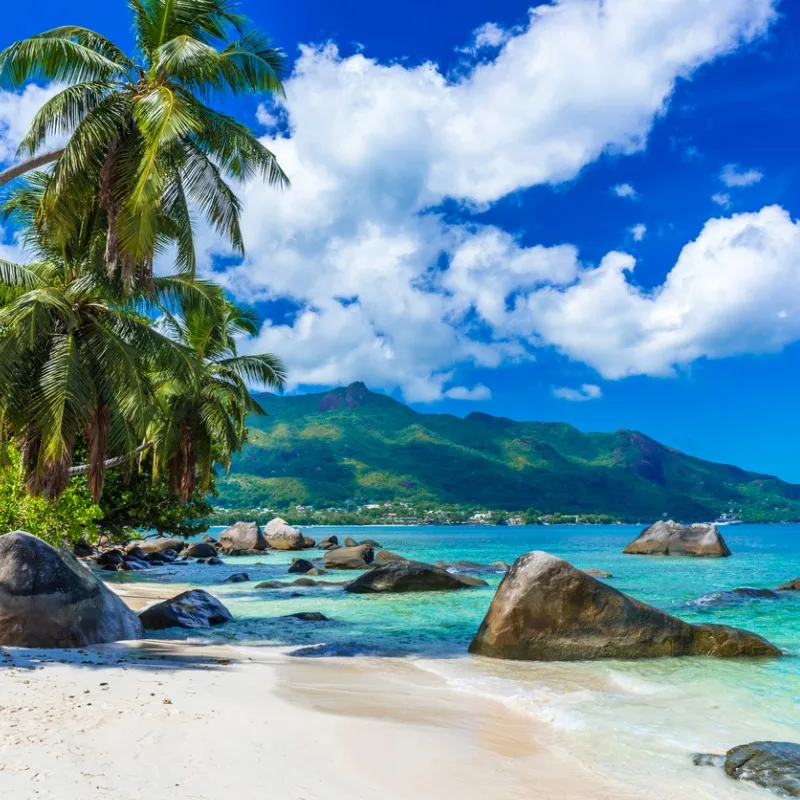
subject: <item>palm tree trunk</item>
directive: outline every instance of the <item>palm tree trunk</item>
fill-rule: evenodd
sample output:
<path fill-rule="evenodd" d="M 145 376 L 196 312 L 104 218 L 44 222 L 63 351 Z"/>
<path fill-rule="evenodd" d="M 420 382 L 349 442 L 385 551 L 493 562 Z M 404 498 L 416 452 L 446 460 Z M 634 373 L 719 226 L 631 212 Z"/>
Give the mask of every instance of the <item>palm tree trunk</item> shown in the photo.
<path fill-rule="evenodd" d="M 105 460 L 103 463 L 103 470 L 112 469 L 123 464 L 135 456 L 143 452 L 153 445 L 150 441 L 141 445 L 130 453 Z M 74 466 L 69 469 L 69 478 L 88 473 L 90 469 L 91 464 L 85 464 Z"/>
<path fill-rule="evenodd" d="M 18 177 L 32 170 L 58 160 L 64 152 L 64 148 L 61 148 L 41 154 L 24 162 L 15 165 L 0 172 L 0 186 L 3 186 Z"/>

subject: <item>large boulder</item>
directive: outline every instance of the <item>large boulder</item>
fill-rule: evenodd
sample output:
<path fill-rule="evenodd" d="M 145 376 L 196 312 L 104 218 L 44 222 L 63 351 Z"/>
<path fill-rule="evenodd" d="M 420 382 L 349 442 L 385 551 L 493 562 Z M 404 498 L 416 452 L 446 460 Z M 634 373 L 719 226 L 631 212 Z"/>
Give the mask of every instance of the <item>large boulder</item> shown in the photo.
<path fill-rule="evenodd" d="M 464 576 L 454 575 L 436 566 L 419 562 L 406 561 L 389 563 L 375 567 L 345 586 L 346 591 L 354 593 L 389 593 L 456 590 L 486 583 L 478 579 L 466 580 Z"/>
<path fill-rule="evenodd" d="M 374 558 L 374 549 L 368 545 L 360 545 L 353 547 L 340 547 L 333 550 L 326 551 L 324 558 L 324 567 L 327 569 L 368 569 Z"/>
<path fill-rule="evenodd" d="M 286 551 L 302 550 L 306 547 L 304 534 L 300 530 L 291 526 L 283 519 L 276 517 L 265 526 L 265 534 L 268 545 L 274 549 Z"/>
<path fill-rule="evenodd" d="M 623 550 L 624 554 L 653 555 L 674 555 L 716 557 L 726 557 L 732 555 L 716 525 L 709 524 L 696 524 L 685 526 L 671 521 L 660 521 L 644 529 L 640 535 Z"/>
<path fill-rule="evenodd" d="M 202 542 L 191 545 L 183 552 L 183 556 L 187 558 L 211 558 L 217 556 L 217 551 L 213 544 Z"/>
<path fill-rule="evenodd" d="M 146 554 L 160 553 L 164 551 L 171 550 L 177 553 L 181 552 L 187 544 L 184 540 L 175 538 L 161 538 L 157 539 L 151 539 L 132 542 L 127 549 L 138 548 Z"/>
<path fill-rule="evenodd" d="M 17 531 L 0 536 L 0 645 L 41 648 L 70 648 L 142 638 L 145 633 L 137 617 L 118 596 L 105 587 L 91 571 L 66 550 L 60 551 L 28 533 Z"/>
<path fill-rule="evenodd" d="M 233 617 L 220 601 L 204 590 L 195 589 L 185 592 L 173 598 L 158 603 L 140 612 L 139 619 L 146 630 L 161 630 L 174 627 L 191 628 L 204 628 L 232 621 Z"/>
<path fill-rule="evenodd" d="M 561 559 L 540 551 L 534 551 L 518 558 L 501 582 L 484 620 L 469 648 L 471 653 L 498 658 L 524 660 L 563 661 L 608 658 L 629 659 L 697 655 L 725 657 L 750 656 L 779 656 L 782 652 L 758 635 L 721 625 L 692 625 L 632 598 L 577 569 Z"/>
<path fill-rule="evenodd" d="M 737 780 L 749 782 L 770 790 L 784 797 L 800 797 L 800 744 L 787 742 L 761 741 L 738 746 L 733 748 L 727 752 L 724 765 L 725 772 L 728 776 Z"/>
<path fill-rule="evenodd" d="M 800 576 L 792 581 L 777 587 L 778 591 L 800 591 Z"/>
<path fill-rule="evenodd" d="M 305 549 L 312 549 L 316 547 L 316 540 L 311 537 L 307 535 L 303 535 L 303 545 Z"/>
<path fill-rule="evenodd" d="M 238 521 L 220 534 L 219 541 L 224 552 L 236 550 L 240 551 L 247 550 L 262 551 L 267 548 L 267 542 L 257 523 Z"/>

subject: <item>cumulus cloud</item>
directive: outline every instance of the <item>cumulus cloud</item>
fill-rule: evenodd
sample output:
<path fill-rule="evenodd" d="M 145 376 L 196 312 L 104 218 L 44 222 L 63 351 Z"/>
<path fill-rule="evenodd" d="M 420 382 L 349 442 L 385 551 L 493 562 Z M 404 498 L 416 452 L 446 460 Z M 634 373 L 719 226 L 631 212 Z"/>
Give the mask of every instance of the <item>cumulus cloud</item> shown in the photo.
<path fill-rule="evenodd" d="M 725 166 L 720 174 L 720 179 L 728 188 L 735 188 L 746 187 L 757 183 L 761 181 L 763 177 L 763 173 L 756 169 L 744 169 L 736 164 L 729 164 Z"/>
<path fill-rule="evenodd" d="M 452 399 L 470 401 L 478 401 L 490 399 L 492 395 L 490 389 L 486 386 L 482 384 L 477 384 L 472 389 L 462 386 L 453 387 L 447 390 L 444 394 L 445 397 Z"/>
<path fill-rule="evenodd" d="M 724 208 L 728 208 L 731 203 L 731 195 L 728 193 L 714 193 L 711 198 L 713 202 L 720 206 Z"/>
<path fill-rule="evenodd" d="M 381 63 L 360 53 L 344 58 L 333 44 L 303 48 L 287 87 L 286 107 L 259 110 L 264 142 L 276 152 L 294 184 L 283 194 L 255 182 L 244 187 L 242 224 L 248 256 L 242 265 L 224 268 L 214 256 L 228 254 L 206 228 L 197 233 L 207 269 L 240 300 L 284 300 L 292 311 L 283 319 L 266 321 L 253 348 L 278 352 L 288 363 L 292 384 L 323 385 L 362 379 L 381 389 L 401 388 L 407 400 L 434 401 L 452 391 L 456 365 L 487 367 L 533 359 L 537 348 L 550 345 L 611 375 L 669 372 L 670 365 L 724 349 L 709 333 L 696 350 L 654 333 L 648 310 L 668 308 L 658 298 L 680 294 L 669 281 L 655 293 L 642 292 L 626 280 L 633 258 L 610 253 L 597 268 L 583 263 L 573 245 L 524 247 L 518 238 L 495 226 L 476 223 L 470 214 L 520 189 L 569 181 L 604 154 L 623 155 L 643 151 L 653 122 L 666 112 L 677 81 L 764 33 L 776 17 L 776 0 L 562 0 L 533 9 L 524 25 L 507 31 L 491 24 L 478 30 L 456 76 L 446 76 L 434 62 L 413 66 Z M 2 146 L 10 154 L 31 116 L 23 101 L 42 91 L 32 87 L 14 98 L 15 112 L 0 110 Z M 727 288 L 723 271 L 696 256 L 698 275 L 707 270 Z M 681 313 L 710 320 L 714 305 Z M 461 214 L 444 216 L 440 207 L 445 200 Z M 766 281 L 770 270 L 759 268 L 752 273 Z M 603 348 L 617 345 L 620 354 L 603 355 Z M 728 245 L 720 255 L 740 252 Z"/>
<path fill-rule="evenodd" d="M 455 364 L 493 366 L 532 359 L 536 348 L 561 341 L 524 319 L 524 305 L 544 292 L 558 296 L 590 274 L 573 246 L 523 247 L 517 238 L 496 227 L 447 219 L 436 210 L 444 200 L 455 200 L 467 213 L 526 187 L 568 181 L 604 153 L 626 154 L 644 149 L 652 122 L 665 112 L 677 79 L 763 33 L 776 16 L 773 0 L 654 0 L 646 5 L 631 0 L 565 0 L 533 10 L 526 24 L 509 32 L 487 25 L 477 31 L 472 44 L 492 45 L 491 58 L 483 57 L 451 80 L 433 62 L 415 66 L 382 63 L 359 54 L 343 58 L 334 45 L 303 48 L 287 90 L 287 107 L 260 113 L 269 130 L 263 141 L 277 153 L 294 184 L 285 194 L 254 183 L 245 189 L 243 224 L 249 259 L 240 266 L 215 273 L 237 297 L 253 301 L 285 298 L 299 309 L 293 319 L 266 323 L 255 347 L 277 351 L 286 359 L 293 384 L 322 384 L 364 379 L 385 390 L 400 387 L 408 400 L 438 400 L 447 390 Z"/>
<path fill-rule="evenodd" d="M 460 51 L 474 55 L 486 50 L 499 48 L 513 36 L 513 32 L 505 29 L 493 22 L 487 22 L 474 31 L 472 40 L 468 46 L 464 48 L 460 48 Z"/>
<path fill-rule="evenodd" d="M 638 193 L 632 185 L 628 183 L 621 183 L 611 187 L 611 192 L 618 197 L 628 199 L 637 199 Z"/>
<path fill-rule="evenodd" d="M 720 358 L 739 354 L 777 352 L 800 336 L 800 227 L 784 209 L 772 205 L 757 212 L 708 221 L 697 239 L 685 247 L 663 283 L 649 292 L 631 282 L 636 260 L 624 253 L 609 253 L 598 267 L 585 269 L 574 283 L 562 288 L 543 288 L 520 299 L 509 317 L 509 325 L 520 331 L 530 331 L 571 358 L 591 365 L 606 378 L 615 379 L 641 374 L 657 376 L 672 376 L 677 368 L 701 358 Z"/>
<path fill-rule="evenodd" d="M 583 383 L 579 388 L 561 387 L 553 388 L 553 395 L 558 398 L 575 402 L 582 402 L 602 398 L 602 391 L 600 387 L 596 385 Z"/>
<path fill-rule="evenodd" d="M 633 226 L 629 229 L 634 241 L 639 242 L 643 240 L 647 232 L 647 227 L 644 223 L 640 223 Z"/>

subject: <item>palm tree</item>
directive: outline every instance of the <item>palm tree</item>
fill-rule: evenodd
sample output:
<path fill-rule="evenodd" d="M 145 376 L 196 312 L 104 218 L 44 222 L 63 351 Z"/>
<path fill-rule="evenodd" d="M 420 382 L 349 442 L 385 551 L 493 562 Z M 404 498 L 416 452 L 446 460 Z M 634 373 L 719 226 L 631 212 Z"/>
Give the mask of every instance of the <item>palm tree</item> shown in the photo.
<path fill-rule="evenodd" d="M 215 314 L 198 306 L 180 318 L 165 311 L 162 323 L 170 335 L 192 351 L 202 367 L 187 377 L 165 373 L 158 381 L 157 393 L 162 407 L 161 414 L 150 427 L 147 439 L 153 442 L 154 471 L 167 470 L 171 489 L 185 501 L 192 497 L 197 487 L 204 493 L 210 488 L 215 463 L 229 470 L 233 455 L 240 450 L 246 440 L 245 420 L 248 413 L 261 415 L 265 413 L 249 392 L 247 382 L 282 390 L 285 379 L 285 369 L 280 359 L 272 355 L 237 355 L 237 339 L 258 333 L 258 321 L 253 309 L 233 304 L 225 299 L 221 289 L 217 289 L 218 293 Z"/>
<path fill-rule="evenodd" d="M 224 94 L 258 93 L 281 94 L 284 56 L 264 34 L 250 28 L 247 18 L 237 13 L 233 0 L 130 0 L 136 43 L 132 57 L 95 31 L 67 25 L 15 43 L 0 54 L 0 82 L 17 89 L 32 80 L 60 83 L 67 86 L 40 109 L 20 147 L 20 154 L 34 157 L 32 167 L 54 158 L 55 162 L 39 214 L 52 242 L 76 242 L 86 224 L 86 208 L 99 207 L 106 230 L 104 257 L 109 276 L 121 276 L 128 289 L 136 285 L 152 291 L 153 259 L 170 244 L 177 245 L 177 266 L 191 276 L 196 266 L 192 214 L 196 208 L 239 254 L 244 248 L 240 226 L 240 202 L 225 179 L 244 180 L 259 176 L 274 185 L 289 183 L 275 157 L 245 125 L 211 107 L 210 101 Z M 41 154 L 49 137 L 70 135 L 64 150 Z M 25 164 L 0 175 L 0 184 L 24 172 Z"/>

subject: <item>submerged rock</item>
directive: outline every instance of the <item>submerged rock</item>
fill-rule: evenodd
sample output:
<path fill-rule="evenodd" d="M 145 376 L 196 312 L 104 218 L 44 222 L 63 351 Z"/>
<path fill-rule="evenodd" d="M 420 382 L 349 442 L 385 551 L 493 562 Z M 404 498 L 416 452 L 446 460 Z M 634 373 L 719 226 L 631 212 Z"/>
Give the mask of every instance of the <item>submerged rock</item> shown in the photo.
<path fill-rule="evenodd" d="M 291 526 L 282 518 L 276 517 L 265 526 L 265 534 L 268 545 L 275 549 L 284 551 L 301 550 L 305 548 L 305 538 L 302 532 L 298 529 Z"/>
<path fill-rule="evenodd" d="M 763 588 L 743 587 L 738 587 L 734 589 L 713 592 L 703 596 L 692 602 L 690 605 L 703 607 L 724 605 L 745 600 L 758 599 L 779 599 L 781 596 L 777 591 Z"/>
<path fill-rule="evenodd" d="M 137 616 L 86 567 L 68 550 L 61 551 L 25 532 L 17 531 L 0 536 L 0 645 L 41 648 L 70 648 L 142 638 L 144 633 Z M 118 568 L 110 564 L 110 569 Z"/>
<path fill-rule="evenodd" d="M 224 583 L 236 583 L 249 582 L 251 577 L 246 573 L 237 573 L 230 576 L 224 580 Z"/>
<path fill-rule="evenodd" d="M 492 564 L 483 564 L 476 562 L 462 560 L 454 562 L 436 562 L 436 566 L 457 574 L 500 574 L 508 570 L 508 566 L 502 562 L 496 562 Z"/>
<path fill-rule="evenodd" d="M 624 554 L 655 555 L 678 555 L 712 557 L 726 557 L 732 555 L 716 526 L 709 524 L 696 524 L 685 526 L 671 521 L 660 521 L 644 529 L 640 535 L 623 550 Z"/>
<path fill-rule="evenodd" d="M 780 656 L 781 651 L 756 634 L 720 625 L 692 625 L 624 594 L 579 570 L 562 559 L 540 551 L 534 551 L 518 558 L 501 582 L 485 618 L 469 648 L 471 653 L 498 658 L 524 660 L 563 661 L 608 658 L 633 659 L 669 656 L 700 655 L 724 657 L 747 656 Z"/>
<path fill-rule="evenodd" d="M 593 577 L 605 579 L 610 579 L 614 577 L 612 573 L 597 569 L 586 569 L 581 571 L 585 572 L 584 573 Z"/>
<path fill-rule="evenodd" d="M 800 797 L 800 744 L 788 742 L 760 741 L 738 746 L 728 751 L 725 758 L 724 769 L 727 775 L 736 780 L 749 782 L 770 790 L 781 796 Z"/>
<path fill-rule="evenodd" d="M 160 602 L 140 612 L 139 619 L 146 630 L 161 630 L 173 627 L 192 628 L 204 628 L 232 621 L 232 616 L 222 603 L 206 591 L 197 589 L 185 592 L 171 599 Z"/>
<path fill-rule="evenodd" d="M 267 542 L 257 523 L 238 521 L 220 534 L 219 541 L 226 554 L 233 550 L 247 550 L 264 551 L 267 546 Z"/>
<path fill-rule="evenodd" d="M 456 590 L 487 584 L 479 579 L 455 575 L 436 566 L 419 562 L 405 561 L 385 564 L 374 568 L 359 577 L 345 587 L 346 591 L 353 593 L 389 593 Z"/>
<path fill-rule="evenodd" d="M 334 550 L 329 550 L 325 553 L 324 560 L 324 565 L 326 569 L 368 569 L 374 558 L 374 551 L 372 547 L 368 545 L 360 545 L 353 547 L 341 547 Z"/>
<path fill-rule="evenodd" d="M 777 587 L 778 591 L 800 591 L 800 576 L 792 581 Z"/>
<path fill-rule="evenodd" d="M 293 614 L 285 615 L 281 618 L 286 619 L 295 619 L 303 621 L 312 621 L 317 622 L 330 621 L 329 618 L 320 612 L 299 612 Z"/>
<path fill-rule="evenodd" d="M 189 558 L 209 558 L 217 556 L 217 549 L 210 543 L 201 543 L 203 542 L 191 545 L 183 552 L 183 556 Z"/>

